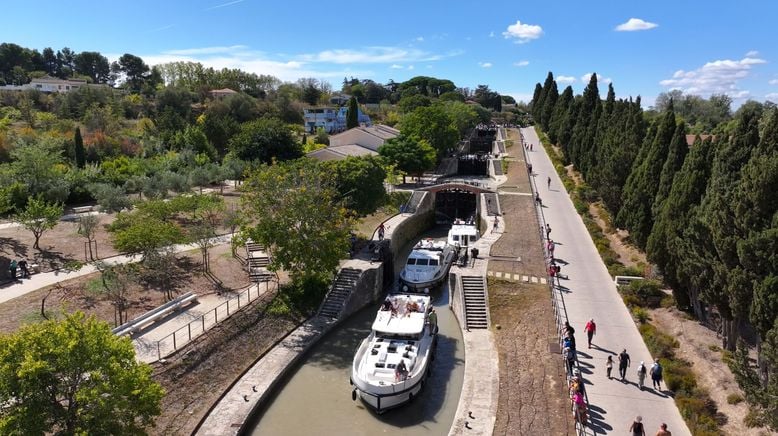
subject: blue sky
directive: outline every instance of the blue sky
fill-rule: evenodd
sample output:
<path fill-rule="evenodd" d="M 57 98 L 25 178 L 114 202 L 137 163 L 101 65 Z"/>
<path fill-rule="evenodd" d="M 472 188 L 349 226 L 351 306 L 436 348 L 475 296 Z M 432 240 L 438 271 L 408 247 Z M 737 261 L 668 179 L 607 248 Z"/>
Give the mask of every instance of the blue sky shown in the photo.
<path fill-rule="evenodd" d="M 292 81 L 304 76 L 327 80 L 338 90 L 344 76 L 399 82 L 419 74 L 451 79 L 459 86 L 474 88 L 479 84 L 488 84 L 494 90 L 528 101 L 535 85 L 551 70 L 560 80 L 561 88 L 569 83 L 580 93 L 587 73 L 596 72 L 600 78 L 612 80 L 618 97 L 642 95 L 647 107 L 658 93 L 675 88 L 704 96 L 724 92 L 735 98 L 736 105 L 748 99 L 778 101 L 778 2 L 772 0 L 648 1 L 521 1 L 427 0 L 382 2 L 352 1 L 169 0 L 122 2 L 73 1 L 65 2 L 43 0 L 36 2 L 4 2 L 0 40 L 38 49 L 69 47 L 77 51 L 99 51 L 113 59 L 124 53 L 139 55 L 150 64 L 179 60 L 192 60 L 216 67 L 235 67 Z"/>

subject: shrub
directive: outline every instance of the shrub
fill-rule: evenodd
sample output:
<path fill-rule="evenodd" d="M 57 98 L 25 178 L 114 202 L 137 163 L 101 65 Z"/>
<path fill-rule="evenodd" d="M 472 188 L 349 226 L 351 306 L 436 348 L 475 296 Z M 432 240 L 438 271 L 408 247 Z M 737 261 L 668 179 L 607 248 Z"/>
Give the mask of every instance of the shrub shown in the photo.
<path fill-rule="evenodd" d="M 662 299 L 666 297 L 666 295 L 660 288 L 660 284 L 658 281 L 650 280 L 637 280 L 630 283 L 630 285 L 622 290 L 622 293 L 635 296 L 639 302 L 638 306 L 650 308 L 655 308 L 660 307 Z"/>
<path fill-rule="evenodd" d="M 632 310 L 633 316 L 640 322 L 638 323 L 644 324 L 648 321 L 649 317 L 648 312 L 644 309 L 640 307 L 634 307 Z"/>
<path fill-rule="evenodd" d="M 744 400 L 743 396 L 738 393 L 732 393 L 727 396 L 727 403 L 730 404 L 735 405 L 740 403 Z"/>
<path fill-rule="evenodd" d="M 673 358 L 675 354 L 673 350 L 679 346 L 678 342 L 672 337 L 659 331 L 653 325 L 645 323 L 639 326 L 639 330 L 644 339 L 646 345 L 653 356 L 660 358 Z"/>
<path fill-rule="evenodd" d="M 659 361 L 664 366 L 664 379 L 668 389 L 677 393 L 682 394 L 691 395 L 697 386 L 696 379 L 691 369 L 691 364 L 681 359 L 672 359 L 664 358 Z"/>

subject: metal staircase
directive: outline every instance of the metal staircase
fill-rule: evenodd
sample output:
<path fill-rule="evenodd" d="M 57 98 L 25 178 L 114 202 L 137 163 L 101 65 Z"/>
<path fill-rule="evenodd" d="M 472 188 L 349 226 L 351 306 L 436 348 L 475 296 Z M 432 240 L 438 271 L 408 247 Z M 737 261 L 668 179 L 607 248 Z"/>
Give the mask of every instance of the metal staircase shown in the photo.
<path fill-rule="evenodd" d="M 319 310 L 319 315 L 331 318 L 338 318 L 344 306 L 346 301 L 351 294 L 363 270 L 348 268 L 342 268 L 338 274 L 330 290 L 324 300 Z"/>
<path fill-rule="evenodd" d="M 270 262 L 270 259 L 264 246 L 249 240 L 246 242 L 247 258 L 247 267 L 250 281 L 257 283 L 271 280 L 274 276 L 267 268 Z"/>
<path fill-rule="evenodd" d="M 484 278 L 480 276 L 461 276 L 464 301 L 465 324 L 467 329 L 487 329 L 489 324 L 486 299 L 486 290 Z"/>

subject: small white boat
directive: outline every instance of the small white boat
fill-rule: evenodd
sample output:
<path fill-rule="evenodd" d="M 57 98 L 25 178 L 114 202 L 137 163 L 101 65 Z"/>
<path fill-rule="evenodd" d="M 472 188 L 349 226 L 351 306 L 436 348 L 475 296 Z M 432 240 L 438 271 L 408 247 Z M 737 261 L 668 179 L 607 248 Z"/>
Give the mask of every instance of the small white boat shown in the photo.
<path fill-rule="evenodd" d="M 442 283 L 446 278 L 454 258 L 454 247 L 443 241 L 435 241 L 431 239 L 423 239 L 413 248 L 399 277 L 401 292 L 420 292 L 429 293 L 430 289 Z"/>
<path fill-rule="evenodd" d="M 448 244 L 459 249 L 463 247 L 466 249 L 474 244 L 480 237 L 480 233 L 476 225 L 472 220 L 464 221 L 460 219 L 456 219 L 448 233 Z"/>
<path fill-rule="evenodd" d="M 437 339 L 437 330 L 436 317 L 430 317 L 431 301 L 429 296 L 414 294 L 395 294 L 388 297 L 378 312 L 369 336 L 362 341 L 354 357 L 352 366 L 351 383 L 354 387 L 352 399 L 359 398 L 378 413 L 382 413 L 388 409 L 402 405 L 412 400 L 422 388 L 429 371 Z"/>

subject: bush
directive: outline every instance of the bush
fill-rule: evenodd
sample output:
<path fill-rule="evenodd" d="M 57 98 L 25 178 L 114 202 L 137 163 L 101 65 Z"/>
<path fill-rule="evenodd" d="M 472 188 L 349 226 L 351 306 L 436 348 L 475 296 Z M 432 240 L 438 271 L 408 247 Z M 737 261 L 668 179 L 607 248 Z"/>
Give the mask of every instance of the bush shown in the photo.
<path fill-rule="evenodd" d="M 640 307 L 633 307 L 632 312 L 633 316 L 640 322 L 638 323 L 644 324 L 649 320 L 649 316 L 647 311 L 644 309 Z"/>
<path fill-rule="evenodd" d="M 659 361 L 664 366 L 664 379 L 668 389 L 679 394 L 683 393 L 687 395 L 691 395 L 697 386 L 696 379 L 691 369 L 691 364 L 681 359 L 672 359 L 664 358 Z"/>
<path fill-rule="evenodd" d="M 659 308 L 662 300 L 667 295 L 660 288 L 661 284 L 657 281 L 653 280 L 637 280 L 632 282 L 631 282 L 629 286 L 620 289 L 623 294 L 635 296 L 638 302 L 639 301 L 638 305 L 642 307 L 653 308 Z"/>
<path fill-rule="evenodd" d="M 651 354 L 656 357 L 668 359 L 674 357 L 674 349 L 679 346 L 678 342 L 672 337 L 659 331 L 653 325 L 645 323 L 639 326 L 639 330 Z"/>
<path fill-rule="evenodd" d="M 735 405 L 740 403 L 744 400 L 743 396 L 737 393 L 732 393 L 727 396 L 727 403 L 730 404 Z"/>

